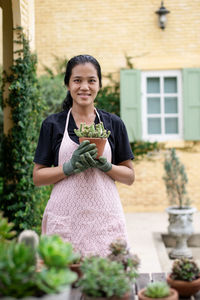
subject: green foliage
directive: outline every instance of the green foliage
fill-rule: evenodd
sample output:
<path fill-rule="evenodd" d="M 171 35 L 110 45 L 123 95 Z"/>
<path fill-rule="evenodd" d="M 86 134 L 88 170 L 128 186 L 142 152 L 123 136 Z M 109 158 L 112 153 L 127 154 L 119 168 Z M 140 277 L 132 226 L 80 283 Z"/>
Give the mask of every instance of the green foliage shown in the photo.
<path fill-rule="evenodd" d="M 43 75 L 39 77 L 39 82 L 41 94 L 42 99 L 43 99 L 46 106 L 46 108 L 44 116 L 45 117 L 53 113 L 61 112 L 62 108 L 62 104 L 66 96 L 67 92 L 66 88 L 64 84 L 64 78 L 66 66 L 68 59 L 66 58 L 60 58 L 54 55 L 54 64 L 53 68 L 51 68 L 45 65 L 44 68 L 46 74 Z"/>
<path fill-rule="evenodd" d="M 166 297 L 170 295 L 170 288 L 166 282 L 162 282 L 156 281 L 158 282 L 152 282 L 148 284 L 145 290 L 145 296 L 152 298 L 162 298 Z"/>
<path fill-rule="evenodd" d="M 140 261 L 137 255 L 130 253 L 130 252 L 127 246 L 127 242 L 124 240 L 118 239 L 116 240 L 110 244 L 109 249 L 111 252 L 108 256 L 108 258 L 112 261 L 114 261 L 122 263 L 126 271 L 127 270 L 130 268 L 134 268 L 136 269 L 139 267 Z"/>
<path fill-rule="evenodd" d="M 184 206 L 188 206 L 190 204 L 190 200 L 187 196 L 186 185 L 188 181 L 184 166 L 179 160 L 179 159 L 176 154 L 176 149 L 172 148 L 169 155 L 165 157 L 164 166 L 165 171 L 165 175 L 163 178 L 164 182 L 165 182 L 167 194 L 169 198 L 170 204 L 175 204 L 180 208 L 184 208 Z"/>
<path fill-rule="evenodd" d="M 9 222 L 8 222 L 7 218 L 5 218 L 4 219 L 3 214 L 4 213 L 0 212 L 0 245 L 2 242 L 6 242 L 4 241 L 9 240 L 15 237 L 16 233 L 16 232 L 12 230 L 14 226 L 14 224 Z"/>
<path fill-rule="evenodd" d="M 149 152 L 154 151 L 159 149 L 158 143 L 157 142 L 141 141 L 136 141 L 130 144 L 133 152 L 136 157 L 139 156 L 141 156 L 148 153 Z"/>
<path fill-rule="evenodd" d="M 39 248 L 39 253 L 45 264 L 49 266 L 49 267 L 53 267 L 58 268 L 63 266 L 63 265 L 67 266 L 80 257 L 80 255 L 79 254 L 74 252 L 71 244 L 69 243 L 64 242 L 59 236 L 55 235 L 51 236 L 42 236 L 40 240 Z"/>
<path fill-rule="evenodd" d="M 107 85 L 101 88 L 95 100 L 95 106 L 108 112 L 113 113 L 119 116 L 120 116 L 120 85 L 118 80 L 114 80 L 113 78 L 113 74 L 111 73 L 106 76 L 105 76 L 108 80 L 108 81 Z"/>
<path fill-rule="evenodd" d="M 78 284 L 81 288 L 82 292 L 88 296 L 93 297 L 103 297 L 108 298 L 114 296 L 122 297 L 123 295 L 131 290 L 131 285 L 137 275 L 136 270 L 132 268 L 129 272 L 125 272 L 123 265 L 114 261 L 110 261 L 109 259 L 100 257 L 91 257 L 89 258 L 85 258 L 82 264 L 81 263 L 81 268 L 83 275 L 79 280 Z"/>
<path fill-rule="evenodd" d="M 21 50 L 17 51 L 18 55 L 10 71 L 10 75 L 6 75 L 5 82 L 9 83 L 9 95 L 8 99 L 4 99 L 4 103 L 11 107 L 13 127 L 6 136 L 3 136 L 2 149 L 2 162 L 3 166 L 2 170 L 3 186 L 0 202 L 0 208 L 8 219 L 15 223 L 15 229 L 19 231 L 23 229 L 32 228 L 30 229 L 38 228 L 41 223 L 41 217 L 38 212 L 39 208 L 37 203 L 41 201 L 42 189 L 35 188 L 32 180 L 33 158 L 38 137 L 42 114 L 44 108 L 40 96 L 36 72 L 36 66 L 37 60 L 35 55 L 31 54 L 29 47 L 29 43 L 23 34 L 22 29 L 18 28 L 18 38 L 16 42 L 21 46 Z"/>
<path fill-rule="evenodd" d="M 69 260 L 67 254 L 65 255 L 66 261 L 63 261 L 63 264 L 56 267 L 49 265 L 44 265 L 40 272 L 37 271 L 36 259 L 35 250 L 29 246 L 24 243 L 17 243 L 15 240 L 10 243 L 0 243 L 0 296 L 9 296 L 19 298 L 23 298 L 27 296 L 41 296 L 45 294 L 50 294 L 60 292 L 77 279 L 77 275 L 69 270 L 66 265 Z M 38 247 L 46 247 L 41 239 Z M 46 253 L 46 260 L 49 261 L 48 256 L 51 257 L 51 252 Z M 60 241 L 55 239 L 54 242 L 56 245 L 57 241 L 60 245 Z M 46 237 L 48 238 L 52 241 L 51 237 Z M 60 251 L 61 255 L 63 250 Z M 58 253 L 59 256 L 59 250 Z M 71 252 L 70 255 L 71 258 Z"/>
<path fill-rule="evenodd" d="M 111 132 L 106 130 L 105 129 L 103 123 L 104 122 L 101 122 L 97 124 L 93 124 L 89 126 L 84 123 L 82 123 L 80 124 L 80 128 L 78 130 L 74 129 L 75 134 L 79 137 L 83 137 L 100 138 L 108 138 Z"/>
<path fill-rule="evenodd" d="M 0 295 L 5 296 L 13 296 L 19 298 L 23 296 L 27 296 L 33 294 L 34 290 L 34 282 L 33 284 L 35 273 L 35 262 L 34 257 L 31 250 L 23 244 L 17 244 L 13 242 L 6 245 L 3 242 L 0 246 Z"/>
<path fill-rule="evenodd" d="M 188 281 L 190 282 L 198 278 L 199 278 L 200 270 L 197 264 L 194 260 L 186 258 L 182 258 L 180 259 L 176 259 L 173 263 L 172 267 L 172 271 L 170 275 L 171 278 L 175 280 L 179 280 Z"/>
<path fill-rule="evenodd" d="M 39 77 L 39 81 L 41 96 L 44 101 L 46 107 L 44 117 L 45 117 L 53 113 L 61 112 L 62 108 L 62 104 L 66 96 L 67 91 L 65 86 L 64 85 L 63 76 L 59 75 L 54 75 L 56 76 L 51 77 L 47 75 L 43 75 Z"/>

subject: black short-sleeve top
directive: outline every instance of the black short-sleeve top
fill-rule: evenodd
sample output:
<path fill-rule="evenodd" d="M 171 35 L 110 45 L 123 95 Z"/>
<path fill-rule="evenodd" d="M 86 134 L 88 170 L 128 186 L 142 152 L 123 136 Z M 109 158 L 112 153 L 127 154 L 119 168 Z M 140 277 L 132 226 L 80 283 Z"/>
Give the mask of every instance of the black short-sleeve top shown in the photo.
<path fill-rule="evenodd" d="M 44 165 L 49 167 L 53 165 L 58 167 L 58 159 L 59 149 L 61 144 L 65 129 L 66 121 L 68 110 L 66 110 L 59 113 L 53 114 L 49 116 L 43 121 L 40 132 L 38 143 L 35 154 L 34 161 L 35 163 Z M 110 130 L 111 133 L 108 139 L 109 143 L 111 147 L 112 157 L 112 163 L 116 165 L 126 160 L 135 159 L 131 149 L 127 133 L 126 128 L 122 120 L 117 116 L 99 109 L 97 109 L 101 120 L 103 122 L 105 129 Z M 68 128 L 68 133 L 70 138 L 79 145 L 78 137 L 74 134 L 74 129 L 78 129 L 72 115 L 70 113 Z M 95 123 L 99 122 L 98 116 L 96 114 Z"/>

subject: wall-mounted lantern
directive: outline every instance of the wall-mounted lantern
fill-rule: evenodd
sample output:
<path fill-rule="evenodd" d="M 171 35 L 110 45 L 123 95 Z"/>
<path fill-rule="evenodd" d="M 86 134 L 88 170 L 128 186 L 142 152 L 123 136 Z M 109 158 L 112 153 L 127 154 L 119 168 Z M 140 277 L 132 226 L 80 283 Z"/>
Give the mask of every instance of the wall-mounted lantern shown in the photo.
<path fill-rule="evenodd" d="M 158 14 L 159 20 L 159 27 L 164 30 L 165 29 L 167 20 L 166 15 L 171 12 L 165 8 L 162 0 L 161 2 L 161 6 L 158 11 L 154 12 L 157 14 Z"/>

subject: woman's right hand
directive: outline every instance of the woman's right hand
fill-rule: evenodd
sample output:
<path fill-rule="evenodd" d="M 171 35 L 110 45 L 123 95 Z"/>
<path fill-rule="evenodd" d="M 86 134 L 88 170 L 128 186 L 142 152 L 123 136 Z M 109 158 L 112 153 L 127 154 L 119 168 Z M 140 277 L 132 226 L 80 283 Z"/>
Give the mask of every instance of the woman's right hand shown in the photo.
<path fill-rule="evenodd" d="M 92 157 L 93 159 L 96 158 L 97 154 L 97 149 L 95 144 L 89 144 L 91 143 L 87 140 L 84 140 L 79 146 L 73 153 L 71 159 L 63 164 L 63 171 L 65 175 L 70 176 L 70 175 L 79 173 L 83 171 L 84 171 L 90 167 L 90 165 L 86 163 L 85 164 L 86 160 L 84 159 L 86 154 L 89 153 Z"/>

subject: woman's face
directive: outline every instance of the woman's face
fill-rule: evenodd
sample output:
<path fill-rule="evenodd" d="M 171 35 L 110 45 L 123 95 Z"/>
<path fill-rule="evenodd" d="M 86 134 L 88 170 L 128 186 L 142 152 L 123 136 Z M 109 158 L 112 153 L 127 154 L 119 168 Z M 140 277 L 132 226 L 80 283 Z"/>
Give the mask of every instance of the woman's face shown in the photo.
<path fill-rule="evenodd" d="M 69 90 L 73 100 L 73 105 L 86 106 L 93 105 L 95 99 L 100 88 L 100 86 L 96 68 L 94 67 L 92 63 L 83 63 L 85 64 L 80 64 L 75 66 L 72 70 L 72 73 L 69 81 L 68 90 Z"/>

